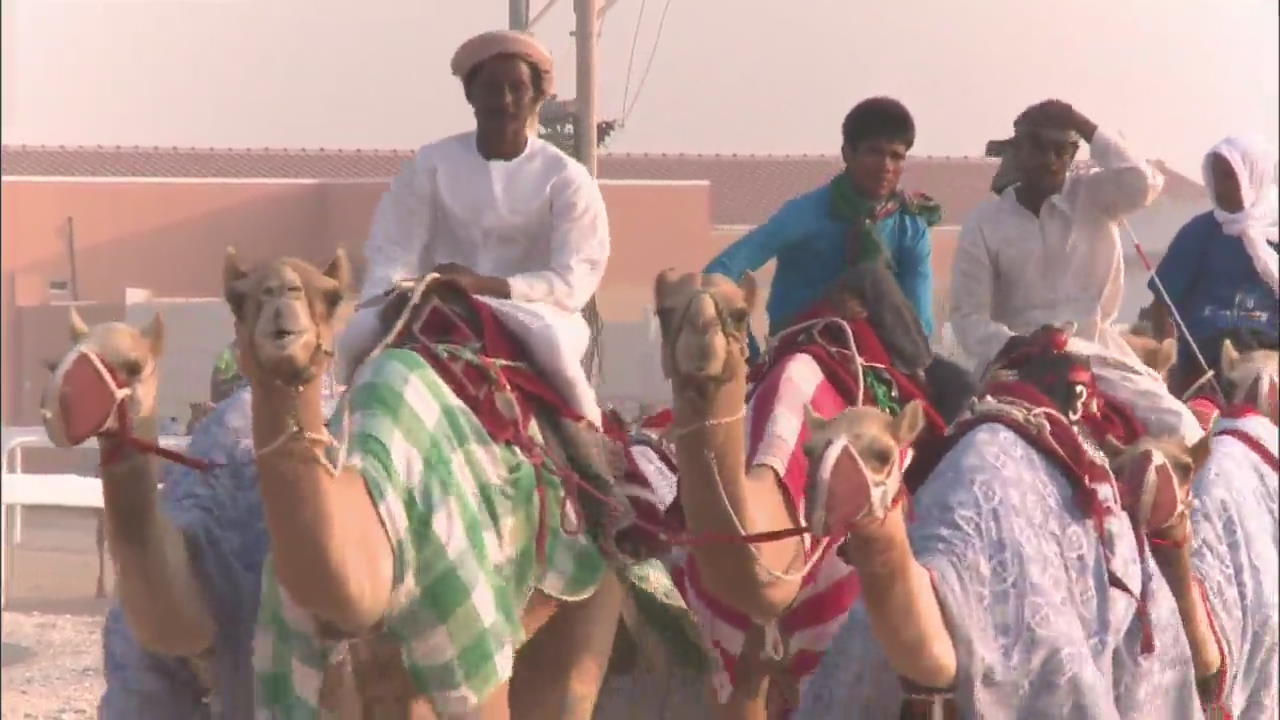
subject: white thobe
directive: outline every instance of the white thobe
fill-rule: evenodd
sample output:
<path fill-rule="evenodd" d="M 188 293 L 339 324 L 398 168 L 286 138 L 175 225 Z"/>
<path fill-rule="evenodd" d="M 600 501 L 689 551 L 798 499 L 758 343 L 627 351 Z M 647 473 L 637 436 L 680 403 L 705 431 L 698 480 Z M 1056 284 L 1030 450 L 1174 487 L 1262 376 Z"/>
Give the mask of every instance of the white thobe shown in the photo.
<path fill-rule="evenodd" d="M 1117 353 L 1132 354 L 1111 326 L 1117 318 L 1123 289 L 1123 261 L 1117 223 L 1125 216 L 1150 204 L 1163 188 L 1163 176 L 1150 165 L 1134 157 L 1118 140 L 1098 129 L 1089 147 L 1097 168 L 1071 175 L 1061 192 L 1048 198 L 1037 217 L 1017 202 L 1014 186 L 979 206 L 963 225 L 952 267 L 952 322 L 961 348 L 983 369 L 1013 334 L 1026 334 L 1045 324 L 1077 323 L 1076 335 L 1101 344 Z"/>
<path fill-rule="evenodd" d="M 581 363 L 589 342 L 589 330 L 580 312 L 601 283 L 610 249 L 607 214 L 599 188 L 584 166 L 543 140 L 531 137 L 524 151 L 511 161 L 488 161 L 478 153 L 474 131 L 426 144 L 403 168 L 379 202 L 364 253 L 368 264 L 360 300 L 375 298 L 402 280 L 417 278 L 443 263 L 456 263 L 482 275 L 507 278 L 511 299 L 482 298 L 523 342 L 537 364 L 574 409 L 599 426 L 601 414 L 596 397 Z M 343 376 L 379 341 L 376 307 L 357 311 L 339 343 L 340 366 Z"/>
<path fill-rule="evenodd" d="M 952 268 L 951 322 L 959 344 L 981 373 L 1012 335 L 1030 333 L 1045 324 L 1076 323 L 1074 351 L 1091 356 L 1100 387 L 1132 407 L 1150 430 L 1176 433 L 1193 440 L 1202 433 L 1190 412 L 1167 393 L 1159 376 L 1144 366 L 1115 326 L 1123 294 L 1123 258 L 1118 225 L 1124 217 L 1149 205 L 1162 190 L 1164 178 L 1154 167 L 1133 155 L 1117 138 L 1099 129 L 1089 146 L 1095 167 L 1069 176 L 1061 192 L 1048 198 L 1037 217 L 1018 202 L 1013 186 L 976 208 L 962 228 Z"/>

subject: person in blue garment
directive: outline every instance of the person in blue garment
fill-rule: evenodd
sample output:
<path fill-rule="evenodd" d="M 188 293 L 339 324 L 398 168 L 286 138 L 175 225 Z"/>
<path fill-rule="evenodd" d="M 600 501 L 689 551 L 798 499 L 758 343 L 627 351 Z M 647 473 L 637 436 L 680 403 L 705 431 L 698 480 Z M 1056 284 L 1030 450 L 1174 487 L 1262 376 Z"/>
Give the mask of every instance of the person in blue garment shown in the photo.
<path fill-rule="evenodd" d="M 1277 241 L 1278 200 L 1276 152 L 1261 140 L 1230 136 L 1211 148 L 1204 158 L 1201 172 L 1215 208 L 1191 219 L 1176 234 L 1155 273 L 1186 326 L 1190 337 L 1179 337 L 1174 390 L 1180 394 L 1203 377 L 1207 370 L 1218 370 L 1223 340 L 1229 337 L 1238 348 L 1280 347 L 1280 315 L 1277 311 Z M 1174 335 L 1169 314 L 1153 278 L 1148 286 L 1156 296 L 1154 322 L 1163 337 Z M 1193 341 L 1209 367 L 1202 367 L 1192 348 Z"/>
<path fill-rule="evenodd" d="M 786 329 L 842 282 L 852 284 L 870 323 L 897 369 L 929 386 L 968 387 L 971 383 L 965 370 L 932 355 L 927 339 L 933 332 L 930 227 L 940 219 L 940 207 L 926 195 L 905 193 L 899 186 L 904 165 L 916 137 L 915 123 L 908 109 L 896 99 L 875 96 L 858 103 L 843 119 L 841 152 L 846 168 L 828 183 L 787 202 L 762 225 L 749 232 L 715 257 L 703 270 L 737 279 L 776 258 L 776 268 L 767 305 L 770 336 Z M 945 418 L 959 411 L 943 401 L 938 408 Z M 755 357 L 760 351 L 753 336 L 750 349 Z"/>
<path fill-rule="evenodd" d="M 771 335 L 787 327 L 792 320 L 824 297 L 846 266 L 846 242 L 850 226 L 871 221 L 866 231 L 879 237 L 893 261 L 895 279 L 911 304 L 926 335 L 933 330 L 929 226 L 938 219 L 939 207 L 924 196 L 909 197 L 898 188 L 905 161 L 915 139 L 915 123 L 908 109 L 894 98 L 876 97 L 859 102 L 846 116 L 842 125 L 842 155 L 846 168 L 828 183 L 788 201 L 762 225 L 749 232 L 717 255 L 705 268 L 705 273 L 718 273 L 736 279 L 776 258 L 777 265 L 767 305 Z"/>

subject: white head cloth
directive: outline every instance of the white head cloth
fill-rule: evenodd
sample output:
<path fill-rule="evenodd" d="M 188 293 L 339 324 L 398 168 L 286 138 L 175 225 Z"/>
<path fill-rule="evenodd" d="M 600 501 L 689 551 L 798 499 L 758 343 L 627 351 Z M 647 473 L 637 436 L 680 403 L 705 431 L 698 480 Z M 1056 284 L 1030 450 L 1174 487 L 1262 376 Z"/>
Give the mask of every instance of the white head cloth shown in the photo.
<path fill-rule="evenodd" d="M 1202 168 L 1205 184 L 1212 197 L 1215 193 L 1211 165 L 1213 155 L 1221 155 L 1234 169 L 1240 187 L 1243 210 L 1237 213 L 1229 213 L 1215 206 L 1214 214 L 1227 234 L 1240 237 L 1257 271 L 1276 293 L 1280 296 L 1280 257 L 1277 253 L 1278 227 L 1280 220 L 1280 191 L 1277 187 L 1277 156 L 1275 150 L 1262 139 L 1232 136 L 1221 141 L 1206 154 Z"/>

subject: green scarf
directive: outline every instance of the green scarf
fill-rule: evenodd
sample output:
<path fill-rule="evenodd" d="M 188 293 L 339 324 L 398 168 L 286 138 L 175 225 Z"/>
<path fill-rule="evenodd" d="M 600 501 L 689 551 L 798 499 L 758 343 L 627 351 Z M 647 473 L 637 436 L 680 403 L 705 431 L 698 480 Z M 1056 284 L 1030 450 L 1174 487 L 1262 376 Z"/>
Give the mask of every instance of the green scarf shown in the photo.
<path fill-rule="evenodd" d="M 831 213 L 834 218 L 850 226 L 850 250 L 848 260 L 851 265 L 882 258 L 893 268 L 892 258 L 885 243 L 878 230 L 878 222 L 900 210 L 921 217 L 930 228 L 939 222 L 941 215 L 941 207 L 927 195 L 919 194 L 910 196 L 898 190 L 886 203 L 878 205 L 857 193 L 845 173 L 840 173 L 831 182 Z"/>

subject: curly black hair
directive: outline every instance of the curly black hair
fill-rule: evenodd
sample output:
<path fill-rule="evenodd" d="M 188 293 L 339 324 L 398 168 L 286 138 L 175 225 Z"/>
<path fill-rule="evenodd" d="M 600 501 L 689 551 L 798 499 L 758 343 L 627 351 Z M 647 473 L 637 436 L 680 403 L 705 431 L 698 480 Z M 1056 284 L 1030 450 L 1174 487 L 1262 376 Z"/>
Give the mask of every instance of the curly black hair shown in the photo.
<path fill-rule="evenodd" d="M 909 150 L 914 144 L 916 130 L 913 117 L 906 107 L 898 100 L 888 97 L 881 96 L 866 99 L 854 106 L 845 117 L 842 124 L 843 145 L 851 149 L 856 148 L 859 143 L 874 139 L 881 139 L 904 143 Z"/>

